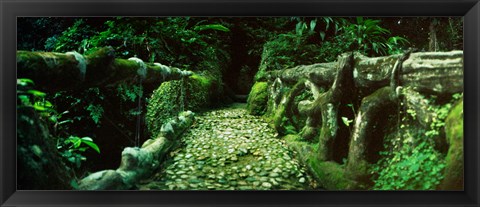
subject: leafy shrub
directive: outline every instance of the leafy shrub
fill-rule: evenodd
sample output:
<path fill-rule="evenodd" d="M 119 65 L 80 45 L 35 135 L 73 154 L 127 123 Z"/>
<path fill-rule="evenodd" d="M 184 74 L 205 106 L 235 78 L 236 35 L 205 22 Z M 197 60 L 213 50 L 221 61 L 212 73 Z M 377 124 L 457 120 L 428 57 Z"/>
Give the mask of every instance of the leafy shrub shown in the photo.
<path fill-rule="evenodd" d="M 17 79 L 17 97 L 19 101 L 19 105 L 16 107 L 31 107 L 37 111 L 41 117 L 46 118 L 54 128 L 53 135 L 66 134 L 69 132 L 63 130 L 68 129 L 61 126 L 73 122 L 71 119 L 61 120 L 62 116 L 68 113 L 68 111 L 60 113 L 56 112 L 54 105 L 45 98 L 47 94 L 43 92 L 31 89 L 25 90 L 29 87 L 33 87 L 34 83 L 31 79 Z M 69 136 L 68 138 L 64 139 L 60 137 L 56 137 L 58 152 L 68 161 L 74 164 L 78 169 L 81 165 L 81 162 L 86 160 L 86 156 L 81 155 L 89 148 L 93 149 L 100 154 L 100 148 L 94 143 L 92 138 L 86 137 L 81 138 L 76 136 Z M 96 117 L 97 123 L 103 109 L 103 108 L 93 105 L 89 105 L 88 107 L 93 106 L 92 113 L 94 113 L 93 118 Z M 63 132 L 56 132 L 60 130 Z"/>
<path fill-rule="evenodd" d="M 412 146 L 408 145 L 404 146 L 401 151 L 387 152 L 383 152 L 380 154 L 389 157 L 388 159 L 382 159 L 374 166 L 373 171 L 378 173 L 378 177 L 375 181 L 374 189 L 379 190 L 433 190 L 440 182 L 443 178 L 442 171 L 445 166 L 443 155 L 436 151 L 430 143 L 426 141 L 422 141 L 417 145 Z M 425 137 L 418 136 L 414 138 L 417 139 L 424 140 Z"/>
<path fill-rule="evenodd" d="M 349 44 L 354 44 L 353 49 L 360 51 L 364 54 L 372 56 L 376 54 L 381 55 L 395 54 L 401 52 L 399 46 L 409 42 L 405 38 L 397 36 L 388 37 L 385 37 L 391 33 L 388 29 L 386 29 L 380 26 L 380 20 L 366 19 L 362 17 L 356 17 L 356 23 L 348 25 L 344 27 L 344 42 L 348 48 L 352 45 Z"/>
<path fill-rule="evenodd" d="M 82 155 L 86 150 L 91 149 L 92 149 L 98 153 L 100 153 L 100 149 L 99 148 L 93 141 L 90 137 L 83 137 L 81 138 L 77 136 L 70 136 L 68 138 L 58 142 L 57 147 L 59 150 L 61 155 L 67 160 L 71 163 L 78 168 L 80 168 L 81 164 L 82 161 L 86 161 L 87 158 L 83 155 Z"/>
<path fill-rule="evenodd" d="M 53 36 L 47 39 L 45 43 L 45 49 L 48 51 L 62 52 L 73 51 L 77 51 L 81 53 L 85 52 L 89 46 L 88 39 L 91 36 L 95 34 L 94 28 L 93 28 L 83 19 L 77 19 L 71 27 L 67 28 L 60 36 Z"/>
<path fill-rule="evenodd" d="M 19 78 L 21 79 L 17 79 L 17 89 L 18 107 L 32 107 L 38 112 L 45 116 L 49 117 L 54 110 L 52 103 L 45 98 L 47 94 L 41 91 L 36 90 L 32 89 L 34 82 L 30 79 Z"/>
<path fill-rule="evenodd" d="M 292 67 L 301 64 L 311 64 L 322 61 L 319 58 L 321 52 L 319 46 L 308 42 L 305 36 L 300 36 L 291 32 L 286 34 L 281 34 L 275 39 L 266 43 L 265 43 L 259 68 L 259 72 L 283 69 Z"/>
<path fill-rule="evenodd" d="M 394 138 L 387 141 L 386 147 L 387 151 L 380 152 L 384 157 L 375 164 L 372 172 L 375 176 L 375 182 L 374 189 L 385 190 L 395 190 L 399 189 L 412 190 L 434 190 L 444 177 L 443 172 L 446 165 L 444 155 L 437 150 L 437 143 L 445 138 L 443 133 L 446 119 L 452 107 L 453 103 L 462 97 L 462 94 L 454 94 L 449 102 L 438 105 L 436 102 L 435 97 L 431 97 L 428 101 L 429 106 L 426 110 L 432 115 L 430 125 L 426 130 L 419 129 L 405 123 L 413 124 L 417 116 L 416 111 L 408 106 L 405 111 L 407 113 L 402 118 L 400 125 L 400 130 Z"/>

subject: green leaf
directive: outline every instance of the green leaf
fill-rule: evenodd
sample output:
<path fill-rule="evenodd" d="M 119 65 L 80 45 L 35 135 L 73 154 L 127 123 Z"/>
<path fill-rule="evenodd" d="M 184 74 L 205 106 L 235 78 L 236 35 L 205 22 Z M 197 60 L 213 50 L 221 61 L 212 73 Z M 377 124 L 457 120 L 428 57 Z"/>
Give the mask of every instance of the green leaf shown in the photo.
<path fill-rule="evenodd" d="M 356 20 L 357 20 L 357 24 L 361 25 L 362 23 L 363 25 L 363 17 L 357 17 Z"/>
<path fill-rule="evenodd" d="M 296 33 L 301 36 L 303 33 L 303 31 L 302 24 L 303 26 L 302 22 L 298 22 L 296 25 Z"/>
<path fill-rule="evenodd" d="M 17 85 L 25 86 L 30 85 L 28 84 L 34 85 L 34 83 L 31 79 L 21 78 L 19 79 L 17 79 Z"/>
<path fill-rule="evenodd" d="M 29 93 L 33 95 L 38 97 L 42 97 L 46 96 L 46 93 L 36 90 L 28 90 L 27 93 Z"/>
<path fill-rule="evenodd" d="M 44 106 L 48 108 L 54 107 L 52 106 L 54 105 L 50 102 L 48 101 L 45 101 Z"/>
<path fill-rule="evenodd" d="M 322 31 L 319 33 L 322 41 L 324 41 L 326 33 L 325 35 L 325 32 Z"/>
<path fill-rule="evenodd" d="M 203 25 L 195 26 L 194 30 L 197 31 L 210 30 L 214 30 L 226 32 L 227 32 L 231 31 L 226 27 L 222 25 L 218 24 L 210 24 L 208 25 Z"/>
<path fill-rule="evenodd" d="M 67 120 L 63 120 L 65 121 L 58 122 L 58 125 L 60 125 L 68 123 L 73 123 L 73 120 L 69 119 Z"/>
<path fill-rule="evenodd" d="M 326 24 L 326 26 L 325 30 L 328 30 L 330 25 L 330 22 L 334 20 L 330 17 L 324 17 L 324 20 Z"/>
<path fill-rule="evenodd" d="M 72 181 L 71 179 L 70 186 L 74 189 L 79 189 L 79 186 L 76 180 L 74 178 Z"/>
<path fill-rule="evenodd" d="M 343 123 L 347 126 L 349 126 L 352 121 L 353 123 L 353 120 L 350 120 L 346 117 L 342 117 L 342 119 Z"/>
<path fill-rule="evenodd" d="M 77 139 L 73 140 L 72 144 L 73 142 L 73 147 L 75 148 L 79 148 L 82 142 L 80 139 Z"/>
<path fill-rule="evenodd" d="M 91 141 L 89 141 L 83 140 L 82 142 L 89 146 L 93 149 L 98 153 L 100 154 L 100 150 L 98 146 L 98 145 Z"/>
<path fill-rule="evenodd" d="M 45 107 L 41 105 L 38 105 L 36 102 L 33 106 L 34 109 L 38 111 L 46 111 L 49 110 Z"/>
<path fill-rule="evenodd" d="M 93 142 L 93 139 L 89 137 L 85 137 L 81 138 L 82 140 L 83 141 L 89 141 Z"/>
<path fill-rule="evenodd" d="M 318 20 L 315 19 L 311 21 L 310 22 L 310 31 L 313 32 L 316 26 L 316 21 Z M 323 41 L 323 38 L 322 39 Z"/>

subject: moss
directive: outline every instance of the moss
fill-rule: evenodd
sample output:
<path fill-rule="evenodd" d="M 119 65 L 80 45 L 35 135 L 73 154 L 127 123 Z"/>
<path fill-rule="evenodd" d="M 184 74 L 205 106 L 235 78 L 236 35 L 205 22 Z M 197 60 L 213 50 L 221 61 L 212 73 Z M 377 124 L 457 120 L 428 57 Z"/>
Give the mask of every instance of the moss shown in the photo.
<path fill-rule="evenodd" d="M 266 112 L 268 97 L 268 83 L 266 82 L 256 82 L 253 86 L 249 94 L 247 101 L 247 109 L 250 114 L 255 115 L 262 115 Z"/>
<path fill-rule="evenodd" d="M 168 119 L 174 117 L 180 110 L 180 104 L 178 104 L 180 100 L 180 81 L 171 81 L 167 82 L 163 82 L 160 87 L 153 91 L 152 95 L 147 105 L 146 121 L 147 127 L 153 139 L 157 136 L 160 131 L 162 125 L 168 121 Z"/>
<path fill-rule="evenodd" d="M 342 165 L 335 162 L 326 161 L 320 161 L 317 156 L 318 143 L 312 143 L 303 139 L 301 136 L 294 134 L 290 134 L 283 137 L 287 144 L 290 148 L 297 152 L 298 159 L 306 166 L 315 179 L 319 182 L 320 186 L 328 190 L 348 190 L 357 188 L 357 183 L 349 178 Z"/>
<path fill-rule="evenodd" d="M 288 122 L 288 118 L 286 116 L 286 107 L 284 104 L 280 104 L 275 111 L 273 118 L 273 122 L 275 130 L 281 135 L 288 134 L 286 129 L 284 125 L 288 125 L 287 120 Z"/>
<path fill-rule="evenodd" d="M 294 134 L 290 134 L 283 137 L 283 139 L 284 139 L 288 142 L 295 142 L 302 141 L 302 138 L 298 135 Z"/>
<path fill-rule="evenodd" d="M 274 127 L 279 134 L 295 134 L 299 131 L 304 127 L 306 118 L 300 115 L 298 111 L 297 106 L 298 102 L 301 101 L 302 97 L 298 97 L 305 91 L 305 80 L 303 79 L 297 82 L 293 87 L 286 92 L 276 109 L 274 109 L 273 121 Z"/>
<path fill-rule="evenodd" d="M 205 107 L 210 106 L 212 97 L 216 94 L 213 88 L 215 84 L 208 76 L 193 75 L 185 80 L 179 80 L 163 82 L 152 94 L 147 105 L 146 122 L 152 138 L 156 137 L 160 131 L 161 126 L 171 118 L 176 116 L 182 109 L 185 110 L 197 111 Z M 185 93 L 183 98 L 182 96 L 182 89 Z"/>
<path fill-rule="evenodd" d="M 446 158 L 445 177 L 442 183 L 441 188 L 445 190 L 463 190 L 464 177 L 463 176 L 464 171 L 463 142 L 464 137 L 463 134 L 463 100 L 456 104 L 447 117 L 445 123 L 446 123 L 445 128 L 447 141 L 450 145 Z"/>
<path fill-rule="evenodd" d="M 187 88 L 186 92 L 187 98 L 186 108 L 189 110 L 196 111 L 205 107 L 209 106 L 211 103 L 211 98 L 215 93 L 213 89 L 214 84 L 211 78 L 194 74 L 188 78 L 187 83 Z"/>
<path fill-rule="evenodd" d="M 328 190 L 345 190 L 354 189 L 355 184 L 354 181 L 350 180 L 346 177 L 345 172 L 343 168 L 340 164 L 334 162 L 326 161 L 319 161 L 315 156 L 311 156 L 308 160 L 308 166 L 312 172 L 319 182 L 321 186 Z"/>
<path fill-rule="evenodd" d="M 363 160 L 359 160 L 358 162 L 353 165 L 353 167 L 348 168 L 347 166 L 346 174 L 350 179 L 358 181 L 363 183 L 364 184 L 369 185 L 371 182 L 371 176 L 369 172 L 370 172 L 370 165 L 367 161 Z"/>
<path fill-rule="evenodd" d="M 189 80 L 195 81 L 199 83 L 201 87 L 206 88 L 210 87 L 212 83 L 212 80 L 206 77 L 195 74 L 194 74 L 188 78 L 191 79 Z"/>

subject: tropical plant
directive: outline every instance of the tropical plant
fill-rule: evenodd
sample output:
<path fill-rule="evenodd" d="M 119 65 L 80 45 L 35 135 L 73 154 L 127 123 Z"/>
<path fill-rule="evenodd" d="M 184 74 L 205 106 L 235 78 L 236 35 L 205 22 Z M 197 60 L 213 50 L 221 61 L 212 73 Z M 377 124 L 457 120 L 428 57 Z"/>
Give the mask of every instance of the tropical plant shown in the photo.
<path fill-rule="evenodd" d="M 371 55 L 377 54 L 382 55 L 392 54 L 396 53 L 401 52 L 401 48 L 398 46 L 408 43 L 408 40 L 404 38 L 399 36 L 387 37 L 391 32 L 387 29 L 380 26 L 381 21 L 372 19 L 365 19 L 362 17 L 357 17 L 355 23 L 348 25 L 343 28 L 345 36 L 349 41 L 344 42 L 351 45 L 354 50 L 358 50 L 364 54 Z"/>
<path fill-rule="evenodd" d="M 48 116 L 54 111 L 52 103 L 45 98 L 47 94 L 44 92 L 32 89 L 34 82 L 30 79 L 21 78 L 17 80 L 17 96 L 19 103 L 17 103 L 17 107 L 30 107 L 34 109 L 43 115 Z"/>
<path fill-rule="evenodd" d="M 74 164 L 75 167 L 80 168 L 82 161 L 86 161 L 87 158 L 82 154 L 89 149 L 92 149 L 98 153 L 100 153 L 100 150 L 97 144 L 94 143 L 92 138 L 88 137 L 83 137 L 81 138 L 77 136 L 70 136 L 63 140 L 63 143 L 61 138 L 57 143 L 57 148 L 62 156 L 63 157 L 68 161 L 73 164 Z"/>

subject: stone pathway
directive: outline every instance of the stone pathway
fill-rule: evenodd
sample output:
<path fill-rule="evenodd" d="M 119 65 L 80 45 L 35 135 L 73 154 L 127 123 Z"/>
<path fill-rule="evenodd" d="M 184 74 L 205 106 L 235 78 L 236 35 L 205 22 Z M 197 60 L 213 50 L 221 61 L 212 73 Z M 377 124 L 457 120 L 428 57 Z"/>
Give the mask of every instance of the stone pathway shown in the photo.
<path fill-rule="evenodd" d="M 301 166 L 298 161 L 293 158 L 293 152 L 288 149 L 283 141 L 276 138 L 275 131 L 269 127 L 262 119 L 247 114 L 244 104 L 236 104 L 231 107 L 197 114 L 195 124 L 184 134 L 182 147 L 171 153 L 172 159 L 168 161 L 161 171 L 151 178 L 143 181 L 138 188 L 142 190 L 306 190 L 311 189 L 309 182 L 310 178 L 305 173 L 306 169 Z"/>

